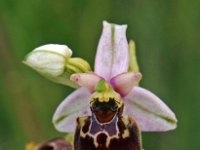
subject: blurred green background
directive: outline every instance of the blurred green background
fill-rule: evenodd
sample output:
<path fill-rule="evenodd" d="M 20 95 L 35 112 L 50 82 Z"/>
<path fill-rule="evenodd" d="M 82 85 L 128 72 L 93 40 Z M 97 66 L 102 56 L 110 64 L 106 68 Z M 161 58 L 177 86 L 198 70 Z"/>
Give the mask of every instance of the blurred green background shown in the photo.
<path fill-rule="evenodd" d="M 174 131 L 163 133 L 143 133 L 143 145 L 146 150 L 196 150 L 200 149 L 200 144 L 199 140 L 200 134 L 200 34 L 200 1 L 192 0 L 170 0 L 166 1 L 146 0 L 61 0 L 55 1 L 51 0 L 1 0 L 0 3 L 0 150 L 23 150 L 25 143 L 32 141 L 38 142 L 62 135 L 55 130 L 51 122 L 52 115 L 58 105 L 73 89 L 60 85 L 55 84 L 45 79 L 37 73 L 21 63 L 26 54 L 36 47 L 44 44 L 51 43 L 67 44 L 73 51 L 73 56 L 79 56 L 87 60 L 93 65 L 96 48 L 102 28 L 102 21 L 105 20 L 120 24 L 128 24 L 127 35 L 129 39 L 133 38 L 136 42 L 138 59 L 143 78 L 141 85 L 159 95 L 176 113 L 178 120 L 178 128 Z"/>

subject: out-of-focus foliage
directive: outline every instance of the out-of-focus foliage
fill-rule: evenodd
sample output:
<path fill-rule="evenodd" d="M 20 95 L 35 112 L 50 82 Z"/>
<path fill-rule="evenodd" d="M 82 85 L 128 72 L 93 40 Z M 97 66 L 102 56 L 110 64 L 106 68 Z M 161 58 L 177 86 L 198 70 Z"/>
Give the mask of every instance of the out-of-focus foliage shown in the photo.
<path fill-rule="evenodd" d="M 36 47 L 44 44 L 51 43 L 67 44 L 73 50 L 74 56 L 80 56 L 92 63 L 93 62 L 97 44 L 102 28 L 102 21 L 105 20 L 119 24 L 124 23 L 128 24 L 128 30 L 127 34 L 129 38 L 133 38 L 136 42 L 137 52 L 140 69 L 143 74 L 143 79 L 141 85 L 149 89 L 158 95 L 176 112 L 179 122 L 178 127 L 175 131 L 164 133 L 143 133 L 143 144 L 145 149 L 150 150 L 195 150 L 200 149 L 199 137 L 200 115 L 200 37 L 199 31 L 200 23 L 200 1 L 192 0 L 159 1 L 151 0 L 146 1 L 142 0 L 70 0 L 59 0 L 55 1 L 43 0 L 34 0 L 30 1 L 20 0 L 1 0 L 0 3 L 0 149 L 5 150 L 22 150 L 26 142 L 35 141 L 40 141 L 52 138 L 61 134 L 56 131 L 51 122 L 51 118 L 57 106 L 66 95 L 73 90 L 64 86 L 55 84 L 45 79 L 35 72 L 21 63 L 26 54 Z"/>

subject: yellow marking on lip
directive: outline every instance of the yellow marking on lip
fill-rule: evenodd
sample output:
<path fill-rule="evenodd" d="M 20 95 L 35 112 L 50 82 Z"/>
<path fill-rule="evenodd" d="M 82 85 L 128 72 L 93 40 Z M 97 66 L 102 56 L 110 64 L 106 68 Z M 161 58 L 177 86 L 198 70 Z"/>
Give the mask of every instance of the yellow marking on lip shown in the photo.
<path fill-rule="evenodd" d="M 104 91 L 99 92 L 97 91 L 92 94 L 90 101 L 90 105 L 91 105 L 97 100 L 100 102 L 109 102 L 110 98 L 114 99 L 116 102 L 119 108 L 120 107 L 121 107 L 123 103 L 123 102 L 120 95 L 112 89 L 108 83 L 106 83 L 106 87 L 108 87 L 103 90 Z"/>
<path fill-rule="evenodd" d="M 83 133 L 81 129 L 81 131 L 80 136 L 81 134 L 81 137 L 85 138 L 87 134 L 89 136 L 93 139 L 93 143 L 97 149 L 98 145 L 99 147 L 99 142 L 98 144 L 97 139 L 98 135 L 103 133 L 107 136 L 106 143 L 106 147 L 108 148 L 110 144 L 110 141 L 113 139 L 119 139 L 119 129 L 116 122 L 116 129 L 117 130 L 116 134 L 111 136 L 104 130 L 102 130 L 98 132 L 94 135 L 90 133 L 91 128 L 92 124 L 92 122 L 89 127 L 89 131 L 87 133 Z M 118 123 L 118 119 L 117 117 L 117 121 Z"/>
<path fill-rule="evenodd" d="M 83 133 L 81 129 L 80 136 L 84 138 L 87 136 L 87 135 L 93 139 L 93 143 L 96 148 L 97 148 L 99 147 L 99 143 L 97 141 L 98 134 L 99 135 L 103 133 L 107 136 L 106 143 L 106 145 L 105 145 L 108 149 L 111 141 L 111 140 L 115 139 L 119 139 L 120 138 L 119 135 L 119 130 L 118 126 L 116 126 L 116 130 L 117 130 L 116 134 L 111 136 L 104 130 L 102 130 L 98 132 L 94 135 L 90 133 L 91 125 L 90 123 L 89 131 L 87 133 Z M 129 137 L 130 135 L 130 133 L 128 129 L 125 129 L 123 135 L 122 133 L 122 138 L 124 139 Z M 124 123 L 126 127 L 128 124 L 128 116 L 124 116 L 123 118 L 122 116 L 122 120 Z M 87 118 L 88 117 L 81 117 L 80 121 L 79 121 L 81 126 L 83 126 Z"/>
<path fill-rule="evenodd" d="M 84 126 L 86 121 L 88 118 L 88 116 L 83 116 L 85 117 L 79 117 L 78 119 L 80 127 L 81 127 L 80 134 L 81 137 L 85 138 L 87 134 L 87 131 L 85 134 L 82 130 L 83 126 Z"/>
<path fill-rule="evenodd" d="M 113 136 L 109 136 L 107 132 L 106 131 L 103 131 L 99 132 L 97 134 L 93 135 L 92 136 L 89 132 L 88 136 L 89 135 L 93 138 L 93 142 L 96 148 L 99 146 L 99 142 L 98 144 L 97 139 L 98 135 L 103 133 L 107 136 L 106 143 L 106 147 L 109 148 L 110 142 L 112 139 L 119 139 L 119 134 L 118 136 L 119 132 L 119 131 L 114 135 Z"/>
<path fill-rule="evenodd" d="M 126 127 L 129 123 L 128 116 L 127 115 L 123 115 L 122 120 Z"/>
<path fill-rule="evenodd" d="M 129 129 L 125 129 L 123 134 L 122 135 L 123 138 L 126 138 L 130 136 L 130 134 L 128 130 Z"/>

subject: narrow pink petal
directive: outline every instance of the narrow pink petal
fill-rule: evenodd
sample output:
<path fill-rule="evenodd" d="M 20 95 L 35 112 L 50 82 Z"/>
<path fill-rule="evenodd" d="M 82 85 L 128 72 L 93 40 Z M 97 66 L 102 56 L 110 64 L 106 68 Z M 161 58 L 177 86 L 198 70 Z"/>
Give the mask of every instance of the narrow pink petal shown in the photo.
<path fill-rule="evenodd" d="M 86 88 L 83 87 L 78 89 L 63 100 L 63 101 L 57 108 L 55 113 L 53 117 L 53 122 L 57 130 L 63 132 L 73 132 L 75 131 L 76 123 L 76 118 L 79 117 L 87 115 L 91 115 L 91 113 L 89 107 L 89 98 L 91 94 L 90 93 L 87 88 Z"/>
<path fill-rule="evenodd" d="M 123 97 L 125 96 L 132 90 L 133 86 L 136 86 L 141 79 L 142 77 L 141 73 L 137 72 L 136 73 L 130 72 L 125 72 L 127 73 L 123 73 L 116 76 L 112 78 L 110 82 L 114 90 L 117 92 Z"/>
<path fill-rule="evenodd" d="M 149 91 L 143 88 L 139 87 L 134 87 L 132 91 L 125 97 L 124 96 L 125 109 L 125 113 L 135 118 L 141 128 L 142 131 L 166 131 L 171 130 L 176 128 L 177 120 L 175 114 L 170 110 L 168 106 L 155 95 Z"/>
<path fill-rule="evenodd" d="M 70 78 L 70 80 L 74 82 L 80 86 L 83 86 L 89 89 L 91 93 L 92 92 L 95 91 L 95 87 L 98 82 L 103 78 L 99 76 L 94 73 L 78 73 L 76 74 L 72 74 Z"/>
<path fill-rule="evenodd" d="M 127 25 L 119 25 L 111 24 L 107 22 L 103 21 L 103 31 L 100 39 L 99 42 L 96 55 L 95 64 L 95 73 L 96 73 L 104 78 L 108 81 L 113 77 L 121 73 L 126 72 L 127 72 L 129 63 L 129 58 L 128 43 L 126 37 L 126 31 Z"/>

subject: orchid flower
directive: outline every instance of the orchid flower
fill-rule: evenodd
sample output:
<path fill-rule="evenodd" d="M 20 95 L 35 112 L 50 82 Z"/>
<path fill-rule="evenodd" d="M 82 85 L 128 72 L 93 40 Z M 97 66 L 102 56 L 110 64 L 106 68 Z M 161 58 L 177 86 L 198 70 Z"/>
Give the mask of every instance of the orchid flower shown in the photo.
<path fill-rule="evenodd" d="M 70 79 L 81 87 L 75 91 L 67 97 L 64 100 L 58 107 L 53 117 L 53 122 L 57 130 L 64 132 L 71 132 L 75 131 L 76 122 L 75 119 L 79 116 L 88 115 L 92 115 L 88 103 L 88 101 L 92 93 L 95 91 L 95 87 L 100 80 L 104 80 L 111 85 L 114 90 L 119 93 L 124 101 L 125 105 L 125 113 L 128 115 L 133 116 L 139 125 L 142 131 L 166 131 L 171 130 L 176 128 L 176 124 L 177 120 L 174 113 L 170 110 L 168 106 L 158 97 L 154 94 L 148 90 L 141 87 L 137 86 L 141 78 L 141 74 L 136 69 L 133 73 L 129 71 L 132 64 L 136 64 L 136 60 L 130 60 L 128 59 L 134 56 L 128 56 L 130 55 L 128 43 L 126 37 L 126 25 L 120 25 L 110 24 L 106 22 L 103 22 L 103 31 L 98 45 L 95 62 L 94 72 L 72 74 Z"/>
<path fill-rule="evenodd" d="M 165 103 L 157 96 L 148 90 L 138 86 L 140 79 L 141 81 L 142 76 L 138 68 L 135 54 L 134 42 L 127 43 L 126 34 L 127 25 L 121 25 L 111 24 L 105 21 L 103 23 L 103 31 L 99 41 L 95 60 L 94 71 L 91 71 L 89 64 L 84 60 L 80 58 L 71 58 L 72 52 L 67 46 L 59 45 L 48 45 L 42 46 L 36 49 L 27 56 L 24 63 L 36 70 L 41 74 L 55 82 L 64 84 L 78 89 L 66 97 L 58 107 L 53 117 L 53 122 L 56 129 L 62 132 L 71 133 L 75 132 L 76 122 L 76 118 L 81 116 L 92 115 L 89 106 L 89 100 L 92 94 L 98 89 L 97 87 L 98 83 L 102 80 L 106 81 L 112 89 L 120 95 L 123 100 L 125 107 L 125 114 L 134 117 L 139 126 L 142 131 L 168 131 L 176 128 L 177 119 L 175 115 Z"/>

